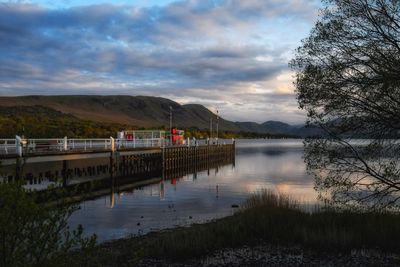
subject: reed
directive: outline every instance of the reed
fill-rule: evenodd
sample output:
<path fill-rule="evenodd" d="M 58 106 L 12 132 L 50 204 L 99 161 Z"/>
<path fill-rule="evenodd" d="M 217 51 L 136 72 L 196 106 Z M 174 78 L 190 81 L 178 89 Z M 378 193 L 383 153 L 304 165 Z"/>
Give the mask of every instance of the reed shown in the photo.
<path fill-rule="evenodd" d="M 285 194 L 277 193 L 272 190 L 268 189 L 261 189 L 261 191 L 252 194 L 245 202 L 242 206 L 242 209 L 246 210 L 250 209 L 259 208 L 269 208 L 290 209 L 299 209 L 299 202 L 293 198 Z"/>
<path fill-rule="evenodd" d="M 290 196 L 275 193 L 269 190 L 263 190 L 253 195 L 245 202 L 240 210 L 232 216 L 228 217 L 206 224 L 192 226 L 188 228 L 178 229 L 154 235 L 146 240 L 144 248 L 144 255 L 151 257 L 179 259 L 200 256 L 222 248 L 249 245 L 256 245 L 262 243 L 281 245 L 297 245 L 315 250 L 343 251 L 352 249 L 377 248 L 385 251 L 400 252 L 400 215 L 395 214 L 374 212 L 366 213 L 319 208 L 313 213 L 302 211 L 298 202 Z"/>
<path fill-rule="evenodd" d="M 174 260 L 180 260 L 203 256 L 219 249 L 239 247 L 245 245 L 254 245 L 265 244 L 287 246 L 298 246 L 316 251 L 341 252 L 348 252 L 353 249 L 363 249 L 370 248 L 388 252 L 400 253 L 400 215 L 376 212 L 364 213 L 352 211 L 327 210 L 320 208 L 311 213 L 300 210 L 299 203 L 289 196 L 275 193 L 269 190 L 263 190 L 250 197 L 234 215 L 205 224 L 196 224 L 189 227 L 148 234 L 143 237 L 135 237 L 111 242 L 100 246 L 95 256 L 96 264 L 111 266 L 123 262 L 132 262 L 141 258 L 156 258 Z"/>

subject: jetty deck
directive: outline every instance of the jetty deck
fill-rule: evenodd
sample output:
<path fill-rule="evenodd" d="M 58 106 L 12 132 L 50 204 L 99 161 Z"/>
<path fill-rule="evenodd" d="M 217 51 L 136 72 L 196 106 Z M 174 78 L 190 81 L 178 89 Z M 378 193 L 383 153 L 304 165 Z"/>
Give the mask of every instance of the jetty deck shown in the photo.
<path fill-rule="evenodd" d="M 57 181 L 61 180 L 63 185 L 68 185 L 80 181 L 110 177 L 127 177 L 139 175 L 152 177 L 163 174 L 183 174 L 193 169 L 206 168 L 215 164 L 234 161 L 235 155 L 235 140 L 203 140 L 187 139 L 185 144 L 175 145 L 170 144 L 162 135 L 153 134 L 150 138 L 136 139 L 131 140 L 114 138 L 96 139 L 70 139 L 66 137 L 54 139 L 25 139 L 18 136 L 14 139 L 0 139 L 0 157 L 1 167 L 7 171 L 0 174 L 5 181 L 24 180 L 32 184 L 45 179 Z M 36 171 L 35 164 L 47 164 L 52 162 L 58 166 L 48 170 Z M 91 162 L 83 167 L 76 163 L 86 161 Z"/>

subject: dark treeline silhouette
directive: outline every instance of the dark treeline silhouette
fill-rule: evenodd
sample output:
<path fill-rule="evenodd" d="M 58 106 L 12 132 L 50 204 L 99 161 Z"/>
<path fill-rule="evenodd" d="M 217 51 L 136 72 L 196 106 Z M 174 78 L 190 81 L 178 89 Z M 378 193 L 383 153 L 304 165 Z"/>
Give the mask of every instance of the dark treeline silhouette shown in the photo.
<path fill-rule="evenodd" d="M 295 58 L 291 63 L 297 74 L 296 84 L 297 96 L 300 107 L 307 111 L 308 123 L 320 126 L 326 132 L 326 139 L 309 139 L 306 143 L 306 161 L 309 169 L 315 176 L 317 189 L 321 191 L 321 196 L 340 204 L 353 207 L 398 208 L 400 196 L 400 148 L 398 141 L 400 130 L 400 2 L 387 0 L 378 1 L 370 0 L 328 0 L 322 14 L 309 36 L 298 49 Z M 370 138 L 359 141 L 359 137 Z"/>

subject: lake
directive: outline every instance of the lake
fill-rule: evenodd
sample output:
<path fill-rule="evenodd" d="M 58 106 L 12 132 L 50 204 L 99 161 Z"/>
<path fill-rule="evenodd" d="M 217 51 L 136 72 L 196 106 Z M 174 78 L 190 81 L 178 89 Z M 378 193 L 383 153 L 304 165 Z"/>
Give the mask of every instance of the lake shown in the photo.
<path fill-rule="evenodd" d="M 259 140 L 237 140 L 235 164 L 227 165 L 212 169 L 167 180 L 159 180 L 152 184 L 129 190 L 110 190 L 110 194 L 80 203 L 80 209 L 71 216 L 69 223 L 72 227 L 82 224 L 87 234 L 96 234 L 99 241 L 121 238 L 131 235 L 141 235 L 152 231 L 205 222 L 233 214 L 237 209 L 231 205 L 240 205 L 252 194 L 262 189 L 270 189 L 293 196 L 305 205 L 314 205 L 317 201 L 317 193 L 313 190 L 314 183 L 312 177 L 306 173 L 306 168 L 303 158 L 303 147 L 302 140 L 281 139 L 261 139 Z"/>

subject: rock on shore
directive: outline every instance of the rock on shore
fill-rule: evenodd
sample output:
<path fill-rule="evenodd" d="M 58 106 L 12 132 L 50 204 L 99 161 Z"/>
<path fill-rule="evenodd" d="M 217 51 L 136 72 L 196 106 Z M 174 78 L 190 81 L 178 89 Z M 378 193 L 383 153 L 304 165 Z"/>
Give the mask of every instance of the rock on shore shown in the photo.
<path fill-rule="evenodd" d="M 245 246 L 240 248 L 230 249 L 224 249 L 207 256 L 197 259 L 184 262 L 175 262 L 160 260 L 153 260 L 147 259 L 140 262 L 139 266 L 160 266 L 181 267 L 196 266 L 201 267 L 228 266 L 246 267 L 265 266 L 400 266 L 400 256 L 393 254 L 380 252 L 372 250 L 354 250 L 348 253 L 331 253 L 306 250 L 299 247 L 282 247 L 263 245 L 261 246 L 251 247 Z"/>

